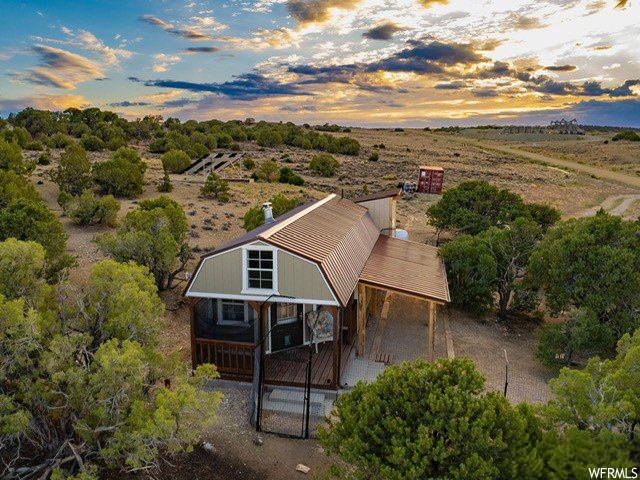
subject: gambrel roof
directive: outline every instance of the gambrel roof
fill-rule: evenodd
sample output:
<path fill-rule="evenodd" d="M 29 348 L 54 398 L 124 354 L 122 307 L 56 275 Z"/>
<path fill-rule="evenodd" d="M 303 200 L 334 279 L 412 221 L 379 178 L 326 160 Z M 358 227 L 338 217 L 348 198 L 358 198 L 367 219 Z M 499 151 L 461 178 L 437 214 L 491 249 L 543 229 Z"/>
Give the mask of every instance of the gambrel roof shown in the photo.
<path fill-rule="evenodd" d="M 333 194 L 322 199 L 299 207 L 275 219 L 273 223 L 261 226 L 203 256 L 200 263 L 210 256 L 256 241 L 262 241 L 316 263 L 320 268 L 336 298 L 342 306 L 346 305 L 359 281 L 384 289 L 388 288 L 439 302 L 449 302 L 449 297 L 444 267 L 435 247 L 391 238 L 381 234 L 365 207 Z M 187 286 L 186 292 L 194 279 L 195 274 Z"/>

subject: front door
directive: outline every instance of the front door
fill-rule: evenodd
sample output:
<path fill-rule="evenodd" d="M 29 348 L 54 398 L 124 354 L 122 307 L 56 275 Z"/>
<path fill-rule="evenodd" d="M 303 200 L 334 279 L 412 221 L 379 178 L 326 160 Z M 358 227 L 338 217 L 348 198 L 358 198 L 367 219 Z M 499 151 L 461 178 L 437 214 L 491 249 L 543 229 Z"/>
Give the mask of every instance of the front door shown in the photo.
<path fill-rule="evenodd" d="M 290 303 L 276 303 L 271 306 L 270 314 L 271 342 L 271 352 L 275 352 L 301 346 L 304 342 L 304 336 L 303 305 Z"/>

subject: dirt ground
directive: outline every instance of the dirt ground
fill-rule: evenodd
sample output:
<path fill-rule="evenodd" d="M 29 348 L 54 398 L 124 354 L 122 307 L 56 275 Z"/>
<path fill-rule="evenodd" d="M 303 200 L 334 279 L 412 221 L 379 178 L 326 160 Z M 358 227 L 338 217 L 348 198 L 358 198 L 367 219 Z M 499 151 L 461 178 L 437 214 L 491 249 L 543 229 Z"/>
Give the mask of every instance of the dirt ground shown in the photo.
<path fill-rule="evenodd" d="M 530 134 L 505 134 L 498 130 L 486 130 L 470 129 L 460 132 L 460 136 L 516 148 L 526 151 L 550 156 L 556 158 L 575 162 L 579 164 L 601 167 L 617 172 L 622 172 L 634 177 L 640 176 L 640 142 L 620 141 L 611 141 L 616 132 L 600 131 L 587 132 L 586 135 Z"/>
<path fill-rule="evenodd" d="M 190 225 L 189 242 L 194 251 L 194 257 L 187 268 L 191 271 L 202 253 L 242 234 L 242 217 L 248 209 L 279 193 L 307 200 L 335 192 L 350 197 L 362 194 L 365 186 L 369 192 L 395 187 L 404 180 L 416 181 L 419 165 L 437 165 L 445 168 L 445 189 L 466 180 L 482 179 L 519 193 L 528 201 L 548 203 L 560 209 L 565 216 L 579 215 L 613 197 L 637 194 L 633 189 L 576 172 L 524 160 L 520 157 L 498 152 L 414 129 L 398 132 L 388 130 L 354 129 L 348 135 L 358 140 L 363 147 L 358 157 L 336 156 L 341 163 L 339 175 L 329 179 L 316 176 L 309 171 L 308 164 L 314 153 L 289 147 L 262 149 L 251 143 L 242 143 L 242 150 L 259 163 L 267 159 L 275 159 L 280 167 L 288 166 L 305 179 L 304 188 L 280 184 L 231 182 L 231 202 L 225 204 L 198 196 L 204 178 L 172 175 L 173 191 L 167 195 L 177 201 L 185 210 Z M 297 462 L 311 466 L 313 475 L 324 471 L 329 461 L 316 442 L 288 440 L 273 436 L 264 436 L 262 447 L 254 443 L 255 434 L 247 422 L 246 391 L 225 388 L 226 397 L 219 413 L 219 424 L 208 436 L 215 449 L 214 453 L 198 449 L 189 456 L 164 465 L 157 478 L 197 479 L 242 478 L 288 479 L 304 476 L 294 470 Z M 488 388 L 500 388 L 503 363 L 502 349 L 506 347 L 510 360 L 512 385 L 509 398 L 515 400 L 542 401 L 547 394 L 544 387 L 547 376 L 533 358 L 534 343 L 530 332 L 504 332 L 500 327 L 455 314 L 451 321 L 456 355 L 467 355 L 476 361 L 481 372 L 486 375 Z M 69 235 L 68 251 L 77 257 L 78 265 L 71 273 L 71 280 L 81 285 L 86 281 L 91 265 L 105 257 L 93 241 L 94 235 L 106 232 L 108 228 L 75 226 L 64 216 L 57 202 L 58 189 L 49 179 L 49 172 L 55 168 L 60 151 L 53 151 L 53 165 L 38 166 L 31 179 L 49 207 L 59 215 Z M 182 277 L 174 290 L 161 294 L 167 306 L 161 349 L 166 352 L 179 352 L 186 362 L 189 358 L 189 322 L 187 304 L 180 295 L 185 282 Z M 405 196 L 398 204 L 398 226 L 409 231 L 412 240 L 431 243 L 435 240 L 433 229 L 427 225 L 425 211 L 429 204 L 437 201 L 438 196 L 415 194 Z M 160 155 L 149 153 L 146 145 L 134 145 L 148 165 L 144 194 L 135 199 L 121 199 L 120 218 L 141 200 L 158 196 L 157 185 L 163 176 Z M 251 174 L 239 166 L 224 173 L 229 178 L 246 178 Z M 110 158 L 111 152 L 90 153 L 91 162 L 98 162 Z M 378 162 L 367 161 L 371 152 L 380 152 Z M 634 199 L 625 209 L 638 208 Z M 562 147 L 550 146 L 548 151 L 555 152 Z M 628 170 L 624 158 L 619 168 Z M 617 165 L 618 161 L 612 157 L 609 163 Z M 381 143 L 386 148 L 373 148 Z M 614 148 L 628 148 L 619 144 Z"/>
<path fill-rule="evenodd" d="M 445 315 L 448 315 L 456 357 L 467 356 L 474 361 L 479 372 L 485 376 L 486 381 L 485 386 L 486 390 L 504 391 L 505 377 L 508 378 L 507 397 L 512 403 L 545 403 L 553 397 L 547 381 L 555 376 L 555 372 L 543 366 L 535 357 L 537 341 L 534 334 L 539 325 L 527 322 L 515 321 L 508 325 L 499 324 L 494 318 L 479 319 L 454 309 L 449 309 Z"/>

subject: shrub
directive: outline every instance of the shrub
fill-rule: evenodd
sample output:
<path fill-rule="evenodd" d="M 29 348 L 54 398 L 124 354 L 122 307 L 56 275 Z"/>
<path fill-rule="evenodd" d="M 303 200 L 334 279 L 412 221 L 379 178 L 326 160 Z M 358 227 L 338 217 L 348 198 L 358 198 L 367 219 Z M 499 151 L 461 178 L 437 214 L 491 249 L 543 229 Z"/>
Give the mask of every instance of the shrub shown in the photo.
<path fill-rule="evenodd" d="M 60 190 L 58 195 L 57 198 L 57 202 L 59 206 L 63 209 L 63 212 L 66 212 L 70 203 L 72 202 L 75 197 L 69 193 L 65 191 Z"/>
<path fill-rule="evenodd" d="M 38 165 L 47 165 L 51 164 L 51 154 L 49 150 L 47 150 L 40 154 L 37 161 Z"/>
<path fill-rule="evenodd" d="M 61 191 L 64 191 L 73 195 L 78 195 L 91 186 L 91 165 L 87 157 L 86 151 L 80 144 L 73 142 L 65 148 L 65 151 L 61 154 L 57 170 L 52 175 L 52 180 L 57 183 Z"/>
<path fill-rule="evenodd" d="M 240 151 L 241 149 L 240 145 L 236 143 L 232 143 L 229 148 L 233 151 Z"/>
<path fill-rule="evenodd" d="M 183 209 L 174 201 L 163 196 L 159 198 L 141 201 L 137 208 L 127 213 L 121 222 L 116 234 L 106 234 L 96 237 L 96 241 L 103 251 L 119 262 L 126 262 L 133 261 L 148 268 L 155 278 L 156 285 L 160 289 L 169 289 L 173 284 L 175 277 L 184 270 L 191 256 L 191 251 L 186 240 L 188 225 L 187 219 Z"/>
<path fill-rule="evenodd" d="M 603 359 L 596 357 L 590 359 L 584 369 L 563 368 L 557 378 L 550 380 L 549 384 L 554 394 L 551 401 L 544 407 L 543 413 L 561 430 L 569 426 L 592 432 L 614 432 L 621 435 L 627 444 L 633 446 L 637 452 L 640 447 L 640 431 L 637 426 L 640 421 L 640 391 L 638 387 L 638 360 L 640 356 L 640 329 L 632 333 L 627 333 L 619 341 L 612 358 Z"/>
<path fill-rule="evenodd" d="M 95 195 L 91 190 L 86 190 L 82 194 L 74 199 L 67 207 L 67 212 L 73 222 L 78 225 L 96 225 L 100 224 L 110 226 L 115 226 L 117 218 L 117 214 L 120 208 L 120 204 L 113 196 L 109 195 L 100 197 Z"/>
<path fill-rule="evenodd" d="M 60 132 L 58 132 L 49 137 L 48 142 L 47 142 L 50 148 L 65 148 L 72 143 L 73 143 L 73 139 L 67 135 Z"/>
<path fill-rule="evenodd" d="M 347 155 L 358 155 L 360 150 L 360 145 L 358 141 L 354 139 L 347 137 L 335 138 L 330 136 L 327 138 L 332 139 L 326 149 L 329 153 L 333 153 Z"/>
<path fill-rule="evenodd" d="M 272 148 L 282 144 L 284 140 L 278 131 L 267 128 L 262 128 L 256 136 L 256 141 L 259 146 L 264 147 L 268 147 Z"/>
<path fill-rule="evenodd" d="M 170 180 L 169 174 L 166 172 L 164 172 L 163 178 L 161 182 L 158 186 L 158 191 L 161 192 L 167 193 L 172 191 L 173 187 Z"/>
<path fill-rule="evenodd" d="M 310 169 L 314 172 L 325 177 L 331 177 L 335 175 L 340 167 L 340 163 L 330 154 L 321 154 L 314 156 L 310 164 Z"/>
<path fill-rule="evenodd" d="M 62 255 L 66 246 L 67 235 L 61 223 L 57 218 L 40 200 L 36 201 L 24 198 L 20 198 L 11 202 L 4 208 L 0 210 L 0 241 L 10 238 L 26 241 L 34 241 L 42 245 L 47 253 L 48 259 L 53 259 Z"/>
<path fill-rule="evenodd" d="M 142 193 L 143 189 L 143 175 L 138 165 L 132 163 L 121 157 L 116 158 L 96 164 L 93 168 L 93 180 L 100 188 L 103 193 L 110 194 L 119 197 L 134 197 Z"/>
<path fill-rule="evenodd" d="M 188 148 L 187 152 L 190 158 L 194 160 L 200 158 L 207 156 L 210 152 L 207 147 L 200 143 L 195 143 Z"/>
<path fill-rule="evenodd" d="M 31 135 L 27 129 L 23 127 L 15 127 L 11 130 L 5 130 L 2 132 L 6 140 L 10 142 L 15 143 L 22 148 L 26 148 L 27 144 L 33 140 Z"/>
<path fill-rule="evenodd" d="M 256 164 L 252 157 L 246 157 L 243 161 L 243 165 L 246 170 L 253 170 L 256 166 Z"/>
<path fill-rule="evenodd" d="M 279 173 L 277 165 L 275 161 L 272 160 L 268 160 L 263 162 L 255 172 L 256 177 L 260 180 L 265 181 L 270 183 L 278 181 Z"/>
<path fill-rule="evenodd" d="M 626 140 L 627 141 L 633 141 L 635 142 L 640 141 L 640 136 L 637 132 L 633 131 L 626 131 L 618 133 L 612 138 L 612 141 Z"/>
<path fill-rule="evenodd" d="M 526 407 L 514 407 L 500 392 L 483 393 L 484 379 L 469 358 L 438 361 L 436 365 L 421 361 L 388 367 L 373 383 L 360 382 L 349 392 L 341 397 L 327 427 L 319 427 L 320 442 L 329 452 L 337 455 L 349 465 L 345 468 L 335 467 L 338 478 L 365 479 L 485 479 L 489 480 L 510 479 L 541 479 L 541 465 L 535 453 L 535 441 L 540 429 L 535 417 Z"/>
<path fill-rule="evenodd" d="M 154 139 L 149 145 L 149 151 L 152 153 L 163 153 L 168 152 L 170 148 L 167 140 L 165 136 Z"/>
<path fill-rule="evenodd" d="M 436 228 L 439 232 L 443 230 L 458 230 L 468 234 L 475 235 L 493 226 L 504 227 L 520 217 L 535 220 L 544 230 L 559 219 L 559 212 L 547 206 L 535 204 L 525 204 L 522 198 L 517 194 L 505 189 L 501 189 L 485 181 L 467 181 L 447 190 L 438 203 L 429 207 L 427 211 L 430 224 Z"/>
<path fill-rule="evenodd" d="M 370 161 L 374 161 L 374 162 L 379 160 L 379 156 L 378 152 L 372 152 L 369 157 L 368 160 Z"/>
<path fill-rule="evenodd" d="M 147 165 L 142 159 L 139 153 L 135 149 L 127 147 L 121 147 L 114 153 L 113 159 L 122 159 L 126 160 L 135 165 L 139 168 L 142 173 L 146 172 Z"/>
<path fill-rule="evenodd" d="M 119 137 L 115 137 L 107 141 L 106 145 L 109 150 L 114 151 L 118 150 L 120 148 L 127 147 L 128 143 L 125 138 Z"/>
<path fill-rule="evenodd" d="M 2 420 L 3 460 L 21 473 L 30 472 L 45 478 L 87 480 L 114 475 L 98 470 L 107 466 L 114 471 L 146 470 L 157 463 L 161 454 L 173 455 L 189 451 L 212 425 L 221 394 L 202 390 L 205 381 L 218 377 L 213 366 L 199 366 L 193 375 L 154 350 L 162 327 L 164 308 L 152 278 L 144 267 L 104 260 L 92 266 L 88 284 L 81 292 L 66 286 L 61 287 L 60 312 L 28 309 L 23 299 L 8 300 L 0 295 L 0 313 L 3 329 L 0 339 L 0 364 L 2 368 Z M 30 442 L 30 455 L 24 455 L 24 442 Z M 60 461 L 60 452 L 65 452 L 64 460 Z M 171 379 L 170 387 L 164 380 Z"/>
<path fill-rule="evenodd" d="M 0 209 L 5 207 L 14 200 L 25 199 L 35 201 L 40 201 L 40 197 L 32 184 L 24 177 L 11 170 L 0 170 Z"/>
<path fill-rule="evenodd" d="M 164 170 L 171 173 L 180 173 L 185 169 L 191 164 L 191 160 L 189 156 L 183 151 L 179 150 L 170 150 L 162 156 L 162 162 Z"/>
<path fill-rule="evenodd" d="M 77 138 L 81 138 L 83 135 L 92 133 L 89 126 L 82 122 L 75 122 L 70 124 L 68 131 L 70 134 Z M 64 147 L 59 147 L 62 148 Z"/>
<path fill-rule="evenodd" d="M 532 251 L 542 234 L 542 229 L 530 219 L 518 218 L 506 228 L 493 227 L 475 236 L 459 235 L 440 249 L 447 268 L 448 280 L 455 305 L 480 314 L 494 305 L 497 297 L 498 314 L 501 321 L 506 319 L 514 290 L 526 272 L 527 263 Z"/>
<path fill-rule="evenodd" d="M 30 173 L 33 169 L 34 165 L 28 163 L 24 160 L 20 146 L 15 143 L 10 143 L 0 137 L 0 170 L 10 170 L 15 172 L 20 175 Z"/>
<path fill-rule="evenodd" d="M 229 183 L 212 171 L 208 176 L 205 183 L 200 191 L 203 196 L 208 197 L 213 197 L 222 202 L 226 202 L 229 201 Z"/>
<path fill-rule="evenodd" d="M 554 316 L 568 311 L 572 313 L 567 321 L 551 330 L 544 332 L 540 348 L 551 353 L 540 355 L 545 358 L 559 361 L 549 363 L 569 364 L 577 357 L 613 354 L 616 342 L 626 333 L 631 333 L 640 326 L 640 239 L 637 234 L 637 224 L 605 213 L 599 213 L 594 216 L 563 222 L 548 231 L 531 256 L 529 267 L 531 279 L 535 286 L 544 290 L 546 304 Z"/>
<path fill-rule="evenodd" d="M 25 300 L 28 307 L 35 308 L 41 304 L 49 290 L 44 277 L 46 272 L 45 249 L 39 244 L 32 241 L 20 241 L 13 238 L 9 238 L 0 243 L 0 278 L 4 280 L 0 282 L 0 296 L 12 300 L 20 298 Z M 7 324 L 2 323 L 4 330 Z"/>
<path fill-rule="evenodd" d="M 102 139 L 94 135 L 88 135 L 86 134 L 82 136 L 81 141 L 82 146 L 88 151 L 99 151 L 105 149 L 106 145 Z"/>
<path fill-rule="evenodd" d="M 304 185 L 304 179 L 298 175 L 294 173 L 292 169 L 288 167 L 284 167 L 280 169 L 279 178 L 279 183 L 286 183 L 298 186 Z"/>
<path fill-rule="evenodd" d="M 44 145 L 39 141 L 32 141 L 28 142 L 24 148 L 26 149 L 24 150 L 35 151 L 43 151 L 44 149 Z"/>
<path fill-rule="evenodd" d="M 233 139 L 230 135 L 225 133 L 222 133 L 217 135 L 216 141 L 218 149 L 219 148 L 227 148 L 233 143 Z"/>

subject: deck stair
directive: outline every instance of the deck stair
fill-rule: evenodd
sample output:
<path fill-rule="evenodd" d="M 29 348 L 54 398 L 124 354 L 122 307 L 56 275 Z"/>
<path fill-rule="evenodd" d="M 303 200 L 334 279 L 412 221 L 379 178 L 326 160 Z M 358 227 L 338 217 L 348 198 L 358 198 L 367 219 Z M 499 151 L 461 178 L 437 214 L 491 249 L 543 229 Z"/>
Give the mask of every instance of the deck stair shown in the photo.
<path fill-rule="evenodd" d="M 269 390 L 269 386 L 263 401 L 263 411 L 275 412 L 279 413 L 295 415 L 302 415 L 304 410 L 304 389 L 299 388 L 276 387 Z M 337 395 L 332 392 L 312 390 L 310 397 L 310 416 L 322 418 L 326 416 L 330 413 Z"/>

